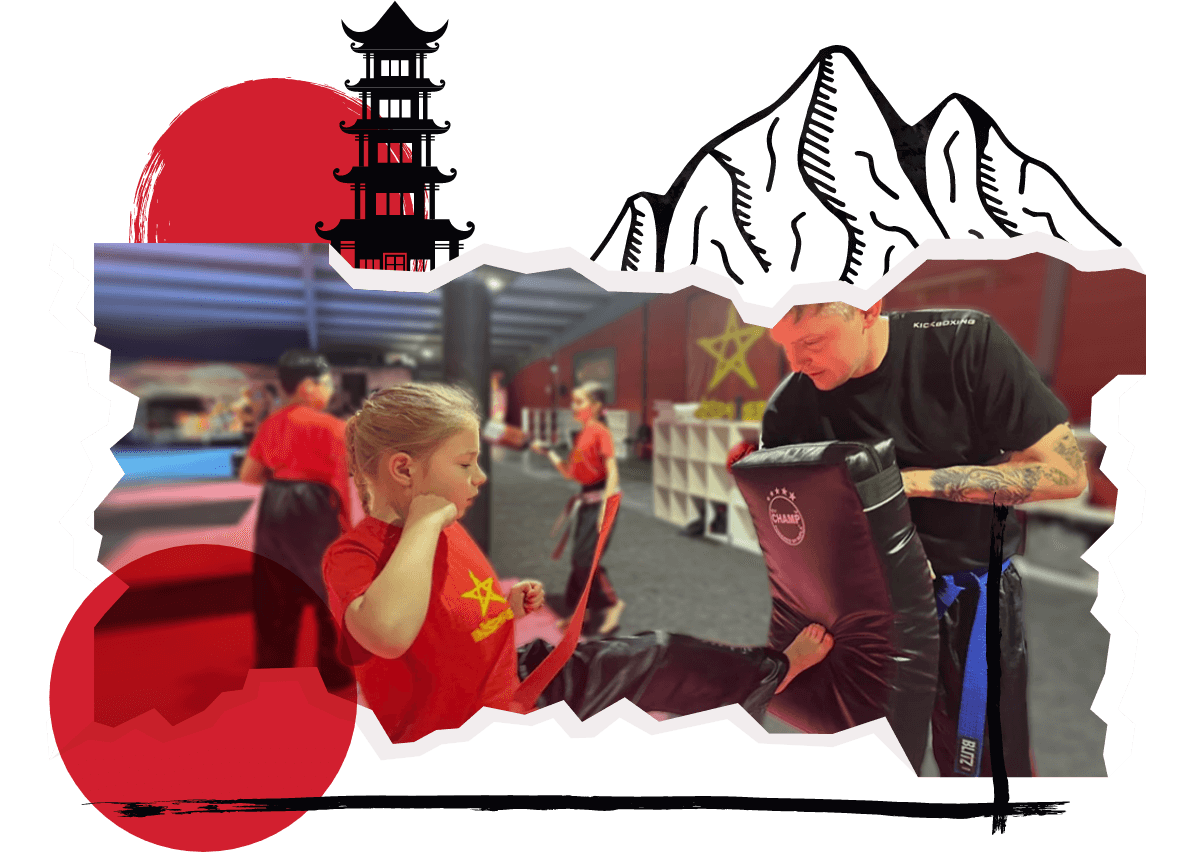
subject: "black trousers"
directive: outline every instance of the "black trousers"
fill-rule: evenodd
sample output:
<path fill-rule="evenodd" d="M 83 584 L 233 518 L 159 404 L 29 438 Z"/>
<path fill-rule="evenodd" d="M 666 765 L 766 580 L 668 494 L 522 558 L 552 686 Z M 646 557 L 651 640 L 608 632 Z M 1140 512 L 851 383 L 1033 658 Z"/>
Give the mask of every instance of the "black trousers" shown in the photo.
<path fill-rule="evenodd" d="M 760 724 L 771 698 L 789 670 L 789 662 L 783 653 L 764 647 L 737 647 L 677 634 L 654 631 L 631 636 L 583 642 L 543 692 L 538 708 L 564 700 L 582 721 L 625 697 L 644 711 L 662 711 L 680 716 L 738 703 Z M 549 644 L 539 639 L 519 648 L 519 675 L 524 679 L 552 650 Z"/>
<path fill-rule="evenodd" d="M 322 578 L 322 558 L 326 549 L 341 533 L 335 491 L 319 483 L 271 480 L 266 483 L 261 498 L 255 531 L 253 584 L 256 631 L 256 668 L 288 668 L 294 665 L 301 616 L 306 607 L 313 607 L 318 627 L 318 666 L 327 688 L 336 689 L 355 680 L 351 672 L 337 657 L 337 632 L 328 608 L 326 591 Z"/>
<path fill-rule="evenodd" d="M 568 610 L 575 610 L 588 579 L 599 538 L 599 518 L 602 507 L 601 503 L 581 504 L 578 509 L 572 546 L 571 570 L 566 589 L 565 602 Z M 604 566 L 598 565 L 589 596 L 587 608 L 595 612 L 600 612 L 616 604 L 618 599 Z M 615 521 L 608 538 L 609 544 L 615 529 Z"/>
<path fill-rule="evenodd" d="M 1022 580 L 1012 563 L 1000 576 L 999 612 L 1001 633 L 1001 669 L 1000 690 L 1003 751 L 1007 775 L 1013 777 L 1033 777 L 1033 763 L 1030 746 L 1027 701 L 1027 649 L 1024 625 Z M 985 626 L 985 622 L 974 622 L 979 596 L 973 589 L 962 592 L 940 621 L 939 681 L 932 719 L 933 752 L 942 777 L 955 776 L 957 727 L 969 639 L 974 626 Z M 986 726 L 980 776 L 992 776 L 988 732 Z"/>

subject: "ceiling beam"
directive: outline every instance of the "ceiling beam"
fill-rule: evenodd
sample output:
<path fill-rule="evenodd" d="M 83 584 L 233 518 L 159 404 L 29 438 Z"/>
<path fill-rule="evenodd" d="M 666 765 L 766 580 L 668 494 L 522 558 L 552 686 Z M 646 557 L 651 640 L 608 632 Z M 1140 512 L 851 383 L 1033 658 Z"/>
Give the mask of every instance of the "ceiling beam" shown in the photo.
<path fill-rule="evenodd" d="M 510 310 L 519 309 L 544 309 L 556 314 L 572 316 L 581 316 L 589 313 L 595 304 L 589 301 L 579 300 L 562 300 L 546 298 L 536 292 L 516 293 L 510 295 L 503 291 L 494 296 L 493 308 Z M 600 297 L 600 304 L 608 298 Z"/>
<path fill-rule="evenodd" d="M 102 304 L 96 303 L 96 324 L 126 332 L 142 330 L 152 330 L 154 326 L 146 326 L 147 322 L 169 322 L 177 325 L 179 329 L 195 331 L 225 329 L 239 325 L 254 323 L 301 330 L 305 328 L 305 315 L 300 307 L 289 310 L 263 310 L 251 308 L 238 309 L 233 315 L 216 316 L 211 314 L 211 309 L 200 304 L 173 304 L 168 307 L 155 307 L 144 304 L 114 303 Z"/>
<path fill-rule="evenodd" d="M 424 305 L 437 306 L 441 305 L 441 296 L 436 292 L 368 290 L 355 288 L 342 281 L 336 273 L 335 278 L 315 281 L 318 293 L 336 297 L 350 297 L 368 300 L 374 298 L 379 302 L 399 302 L 414 305 Z"/>
<path fill-rule="evenodd" d="M 152 283 L 172 283 L 226 286 L 232 288 L 249 287 L 261 290 L 296 290 L 301 287 L 301 266 L 296 261 L 296 266 L 281 271 L 267 270 L 251 270 L 217 267 L 206 264 L 186 264 L 174 261 L 152 262 L 127 262 L 97 261 L 94 267 L 95 281 L 97 285 L 107 281 L 131 281 Z"/>
<path fill-rule="evenodd" d="M 230 269 L 242 270 L 246 266 L 292 267 L 296 271 L 300 269 L 301 244 L 256 244 L 116 243 L 112 244 L 96 243 L 94 249 L 95 261 L 162 262 L 193 262 L 208 265 L 213 263 L 226 265 Z M 323 267 L 329 267 L 327 256 L 322 254 Z M 325 244 L 315 244 L 325 249 Z"/>
<path fill-rule="evenodd" d="M 608 299 L 610 293 L 594 286 L 596 290 L 581 290 L 571 291 L 552 289 L 524 288 L 509 286 L 499 294 L 519 298 L 538 298 L 559 301 L 569 301 L 584 302 L 592 304 L 602 303 Z"/>
<path fill-rule="evenodd" d="M 387 304 L 367 301 L 363 302 L 344 300 L 318 300 L 319 311 L 327 313 L 342 313 L 349 314 L 406 317 L 418 320 L 440 317 L 441 311 L 437 305 L 421 305 Z"/>
<path fill-rule="evenodd" d="M 255 308 L 302 309 L 301 296 L 296 291 L 289 296 L 215 292 L 209 290 L 173 288 L 152 288 L 122 284 L 118 285 L 96 286 L 95 305 L 98 315 L 100 308 L 129 302 L 143 309 L 157 308 L 166 310 L 172 306 L 188 304 L 213 309 L 224 308 L 234 311 L 246 307 Z"/>

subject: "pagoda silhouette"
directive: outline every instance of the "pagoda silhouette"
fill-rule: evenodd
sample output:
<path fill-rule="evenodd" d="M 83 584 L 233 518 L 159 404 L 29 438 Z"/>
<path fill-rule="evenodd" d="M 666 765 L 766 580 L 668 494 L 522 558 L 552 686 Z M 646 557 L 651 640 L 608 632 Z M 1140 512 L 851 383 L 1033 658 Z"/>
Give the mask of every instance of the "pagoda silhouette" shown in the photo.
<path fill-rule="evenodd" d="M 446 31 L 447 23 L 434 32 L 422 31 L 394 1 L 378 22 L 368 31 L 358 32 L 341 23 L 356 53 L 365 55 L 365 74 L 354 86 L 345 80 L 346 89 L 360 95 L 360 118 L 348 126 L 341 120 L 340 129 L 358 141 L 358 164 L 342 175 L 334 168 L 337 181 L 352 185 L 355 202 L 354 218 L 341 220 L 327 231 L 320 220 L 315 227 L 316 233 L 330 243 L 352 266 L 363 269 L 424 270 L 436 267 L 436 253 L 445 249 L 452 260 L 460 254 L 461 242 L 475 231 L 472 221 L 464 231 L 435 216 L 435 196 L 440 185 L 455 179 L 456 171 L 444 173 L 431 163 L 431 145 L 435 135 L 446 133 L 451 124 L 437 125 L 428 115 L 429 95 L 444 88 L 444 81 L 434 84 L 424 76 L 425 56 L 438 50 L 437 40 Z"/>

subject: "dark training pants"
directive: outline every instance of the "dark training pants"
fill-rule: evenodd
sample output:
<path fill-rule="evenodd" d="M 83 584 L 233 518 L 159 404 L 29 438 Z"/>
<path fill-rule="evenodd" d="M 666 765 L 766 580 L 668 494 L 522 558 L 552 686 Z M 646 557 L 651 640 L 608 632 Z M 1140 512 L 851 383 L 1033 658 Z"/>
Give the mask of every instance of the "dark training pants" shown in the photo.
<path fill-rule="evenodd" d="M 547 687 L 537 703 L 540 708 L 564 700 L 582 721 L 625 697 L 644 711 L 661 711 L 681 716 L 739 703 L 760 724 L 771 698 L 790 668 L 786 655 L 766 647 L 737 647 L 655 630 L 628 637 L 594 640 L 578 644 L 573 655 Z M 538 639 L 519 648 L 519 676 L 524 679 L 550 653 L 551 645 Z"/>
<path fill-rule="evenodd" d="M 1007 775 L 1011 777 L 1033 777 L 1027 706 L 1027 650 L 1024 627 L 1022 579 L 1011 563 L 1000 577 L 999 612 L 1001 632 L 1001 678 L 1000 688 L 1003 752 Z M 975 590 L 963 591 L 939 622 L 940 630 L 939 674 L 936 701 L 932 719 L 933 752 L 942 777 L 955 776 L 957 729 L 966 658 L 979 596 Z M 980 776 L 992 776 L 988 732 L 986 725 Z"/>
<path fill-rule="evenodd" d="M 601 503 L 580 505 L 575 520 L 575 530 L 572 547 L 571 570 L 566 589 L 565 602 L 568 610 L 574 610 L 587 583 L 599 537 Z M 618 598 L 603 566 L 598 565 L 586 607 L 593 612 L 602 612 L 617 603 Z M 615 530 L 615 520 L 606 544 L 611 543 L 612 535 Z"/>
<path fill-rule="evenodd" d="M 318 626 L 318 667 L 327 687 L 334 690 L 354 680 L 352 673 L 336 658 L 337 632 L 328 608 L 326 591 L 322 578 L 322 558 L 326 549 L 341 533 L 335 494 L 331 488 L 318 483 L 272 480 L 266 483 L 261 498 L 255 531 L 253 584 L 256 625 L 256 667 L 261 668 L 288 668 L 294 665 L 301 616 L 306 606 L 312 606 Z"/>

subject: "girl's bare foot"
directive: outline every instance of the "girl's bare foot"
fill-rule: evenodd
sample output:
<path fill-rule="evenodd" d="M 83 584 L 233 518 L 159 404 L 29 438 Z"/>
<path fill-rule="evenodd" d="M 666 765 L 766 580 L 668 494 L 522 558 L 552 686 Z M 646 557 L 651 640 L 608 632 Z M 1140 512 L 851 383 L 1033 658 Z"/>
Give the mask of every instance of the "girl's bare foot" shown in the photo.
<path fill-rule="evenodd" d="M 626 606 L 625 601 L 619 599 L 616 604 L 606 610 L 604 619 L 602 624 L 598 631 L 598 635 L 603 636 L 609 635 L 619 627 L 619 620 Z"/>
<path fill-rule="evenodd" d="M 556 625 L 560 630 L 564 630 L 568 628 L 574 616 L 566 616 L 557 620 Z M 590 610 L 585 610 L 584 619 L 585 627 L 590 618 Z"/>
<path fill-rule="evenodd" d="M 797 675 L 822 661 L 834 645 L 834 639 L 821 624 L 811 624 L 805 628 L 783 652 L 789 661 L 789 669 L 786 677 L 775 692 L 780 694 Z"/>

